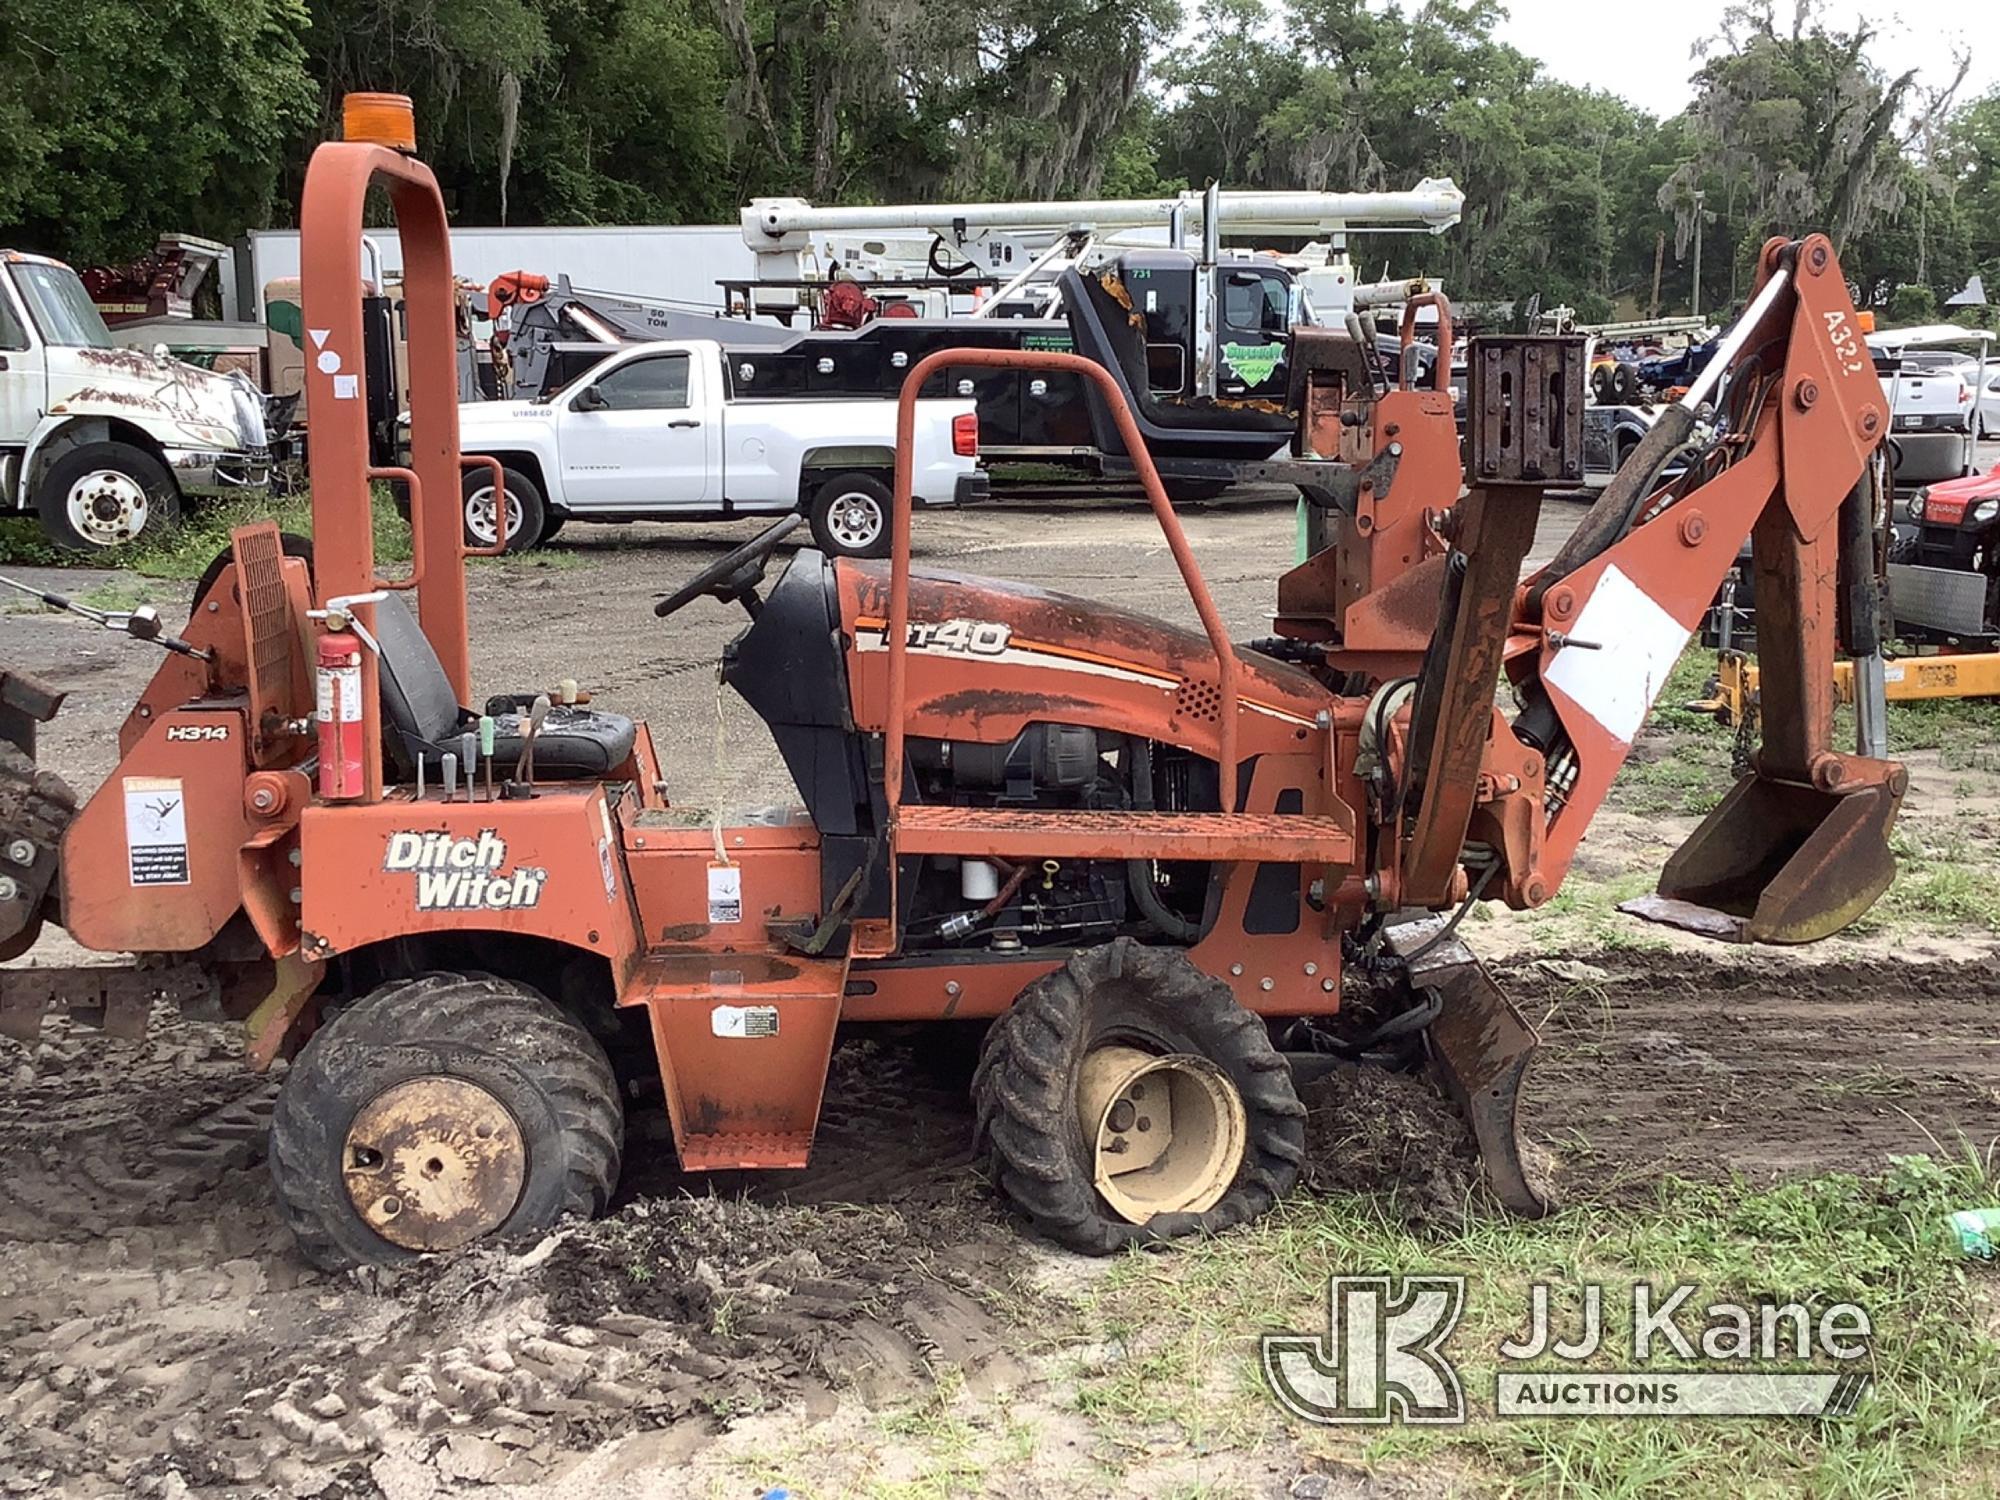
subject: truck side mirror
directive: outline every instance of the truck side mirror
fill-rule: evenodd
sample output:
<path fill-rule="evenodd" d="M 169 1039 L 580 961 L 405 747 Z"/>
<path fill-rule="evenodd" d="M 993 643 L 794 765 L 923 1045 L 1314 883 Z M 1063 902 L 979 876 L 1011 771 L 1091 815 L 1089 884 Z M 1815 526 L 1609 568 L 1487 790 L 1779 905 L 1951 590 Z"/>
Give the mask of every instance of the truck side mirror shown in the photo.
<path fill-rule="evenodd" d="M 604 410 L 609 408 L 611 403 L 594 384 L 585 387 L 578 396 L 574 406 L 579 410 Z"/>

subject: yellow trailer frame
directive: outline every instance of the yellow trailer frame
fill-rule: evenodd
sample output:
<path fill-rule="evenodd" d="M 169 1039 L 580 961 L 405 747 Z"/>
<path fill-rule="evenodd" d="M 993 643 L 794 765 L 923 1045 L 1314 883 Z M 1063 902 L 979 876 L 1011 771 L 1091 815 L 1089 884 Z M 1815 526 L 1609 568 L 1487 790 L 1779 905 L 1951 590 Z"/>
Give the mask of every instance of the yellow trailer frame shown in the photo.
<path fill-rule="evenodd" d="M 1885 697 L 1891 701 L 1956 698 L 2000 697 L 2000 651 L 1968 654 L 1911 656 L 1888 659 L 1884 665 Z M 1723 725 L 1743 725 L 1746 712 L 1754 709 L 1760 673 L 1755 658 L 1735 649 L 1718 652 L 1717 668 L 1706 697 L 1689 705 L 1690 710 L 1714 714 Z M 1854 676 L 1852 663 L 1844 660 L 1834 663 L 1835 702 L 1853 704 Z"/>

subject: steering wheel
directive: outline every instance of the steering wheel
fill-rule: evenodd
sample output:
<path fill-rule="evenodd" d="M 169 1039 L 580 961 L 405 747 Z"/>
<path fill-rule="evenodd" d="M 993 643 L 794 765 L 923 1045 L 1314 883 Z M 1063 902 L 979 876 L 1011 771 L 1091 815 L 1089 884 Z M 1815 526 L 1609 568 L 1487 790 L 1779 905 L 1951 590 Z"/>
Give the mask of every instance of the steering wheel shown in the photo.
<path fill-rule="evenodd" d="M 749 541 L 713 563 L 672 593 L 661 598 L 655 607 L 655 616 L 665 618 L 706 593 L 725 602 L 743 600 L 762 580 L 770 557 L 782 540 L 804 523 L 803 515 L 793 514 L 781 519 Z"/>

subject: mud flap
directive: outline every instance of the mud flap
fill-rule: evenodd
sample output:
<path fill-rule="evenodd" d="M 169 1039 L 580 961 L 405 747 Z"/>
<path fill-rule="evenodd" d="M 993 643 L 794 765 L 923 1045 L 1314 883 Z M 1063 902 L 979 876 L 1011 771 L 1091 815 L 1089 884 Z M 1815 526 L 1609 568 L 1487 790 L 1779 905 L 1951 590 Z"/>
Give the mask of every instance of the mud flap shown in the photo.
<path fill-rule="evenodd" d="M 1749 776 L 1732 789 L 1664 866 L 1656 894 L 1623 903 L 1621 911 L 1728 941 L 1786 944 L 1816 941 L 1846 927 L 1867 911 L 1892 882 L 1896 865 L 1887 840 L 1907 779 L 1900 767 L 1886 769 L 1882 779 L 1828 791 L 1799 783 Z M 1873 768 L 1883 763 L 1852 758 L 1847 764 Z"/>
<path fill-rule="evenodd" d="M 1438 930 L 1438 922 L 1419 922 L 1388 930 L 1388 946 L 1408 961 L 1408 981 L 1413 988 L 1435 990 L 1442 1010 L 1425 1033 L 1431 1071 L 1471 1127 L 1490 1189 L 1506 1210 L 1530 1219 L 1545 1216 L 1551 1207 L 1544 1191 L 1531 1180 L 1524 1161 L 1517 1126 L 1518 1093 L 1539 1040 L 1537 1034 L 1466 945 L 1453 936 L 1425 947 Z"/>

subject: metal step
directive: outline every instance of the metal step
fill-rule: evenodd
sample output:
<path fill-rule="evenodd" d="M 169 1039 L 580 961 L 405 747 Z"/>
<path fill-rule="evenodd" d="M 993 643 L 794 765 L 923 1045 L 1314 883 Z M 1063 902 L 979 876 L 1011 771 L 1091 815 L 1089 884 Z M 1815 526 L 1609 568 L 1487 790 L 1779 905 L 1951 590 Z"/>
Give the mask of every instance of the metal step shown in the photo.
<path fill-rule="evenodd" d="M 652 952 L 643 957 L 621 1003 L 647 1006 L 681 1165 L 686 1171 L 806 1166 L 846 981 L 847 958 L 818 959 L 761 950 L 748 952 Z"/>
<path fill-rule="evenodd" d="M 1295 814 L 1257 813 L 1189 813 L 970 808 L 938 805 L 904 805 L 897 813 L 893 843 L 899 854 L 991 855 L 1006 858 L 1167 859 L 1347 864 L 1354 856 L 1352 828 L 1339 819 Z"/>

